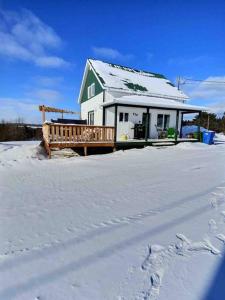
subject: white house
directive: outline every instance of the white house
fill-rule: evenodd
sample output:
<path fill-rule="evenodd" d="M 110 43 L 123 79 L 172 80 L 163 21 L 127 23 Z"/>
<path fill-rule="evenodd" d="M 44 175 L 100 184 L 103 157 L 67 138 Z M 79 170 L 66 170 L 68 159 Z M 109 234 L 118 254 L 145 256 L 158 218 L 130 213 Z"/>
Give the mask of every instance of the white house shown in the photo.
<path fill-rule="evenodd" d="M 174 128 L 177 140 L 181 134 L 181 125 L 184 113 L 199 113 L 206 108 L 187 104 L 188 97 L 180 90 L 179 90 L 167 79 L 163 75 L 134 69 L 93 59 L 88 59 L 86 65 L 81 86 L 79 97 L 79 102 L 81 106 L 81 118 L 86 121 L 90 125 L 103 125 L 115 127 L 115 142 L 121 142 L 125 140 L 132 141 L 139 139 L 146 141 L 153 139 L 166 138 L 167 134 L 169 128 Z"/>

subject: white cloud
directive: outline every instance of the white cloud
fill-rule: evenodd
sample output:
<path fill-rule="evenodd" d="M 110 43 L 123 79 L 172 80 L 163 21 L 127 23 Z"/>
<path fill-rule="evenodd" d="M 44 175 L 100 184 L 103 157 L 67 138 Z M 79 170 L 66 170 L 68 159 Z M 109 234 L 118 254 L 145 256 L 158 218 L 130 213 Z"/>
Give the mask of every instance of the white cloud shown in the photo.
<path fill-rule="evenodd" d="M 16 12 L 0 10 L 0 55 L 5 56 L 12 59 L 16 59 L 31 62 L 38 66 L 55 68 L 60 67 L 65 67 L 69 65 L 69 63 L 60 57 L 49 54 L 50 49 L 59 49 L 63 44 L 61 39 L 51 27 L 47 25 L 30 11 L 24 9 L 20 12 Z"/>
<path fill-rule="evenodd" d="M 97 57 L 103 58 L 110 59 L 114 60 L 115 59 L 123 61 L 132 59 L 135 56 L 132 54 L 123 54 L 119 51 L 116 49 L 104 47 L 92 47 L 92 49 L 94 53 Z"/>
<path fill-rule="evenodd" d="M 52 89 L 46 89 L 42 88 L 40 89 L 34 89 L 28 92 L 27 95 L 28 96 L 39 100 L 39 102 L 47 101 L 50 102 L 56 102 L 62 99 L 63 97 L 59 91 Z"/>
<path fill-rule="evenodd" d="M 25 98 L 21 98 L 20 97 L 16 98 L 8 97 L 0 98 L 0 106 L 5 108 L 1 113 L 0 120 L 10 121 L 11 122 L 16 120 L 19 118 L 23 119 L 24 122 L 29 123 L 41 123 L 41 114 L 39 111 L 39 105 L 43 105 L 57 107 L 61 107 L 60 100 L 64 99 L 62 95 L 57 91 L 49 89 L 38 89 L 28 92 Z M 49 119 L 57 117 L 57 114 L 48 114 L 47 116 Z"/>
<path fill-rule="evenodd" d="M 56 87 L 61 86 L 61 83 L 62 85 L 64 79 L 62 79 L 64 78 L 59 76 L 54 77 L 42 76 L 36 76 L 38 77 L 34 77 L 32 80 L 34 83 L 44 87 Z"/>
<path fill-rule="evenodd" d="M 38 107 L 39 103 L 37 101 L 29 99 L 23 98 L 25 99 L 17 98 L 18 99 L 10 98 L 0 98 L 0 103 L 3 108 L 4 106 L 4 109 L 1 114 L 1 118 L 0 121 L 4 120 L 5 121 L 14 121 L 20 118 L 25 122 L 30 123 L 40 123 L 41 121 L 41 116 L 39 110 L 38 112 Z"/>
<path fill-rule="evenodd" d="M 196 101 L 199 101 L 204 102 L 205 105 L 211 108 L 212 111 L 218 114 L 225 112 L 225 76 L 211 76 L 202 81 L 203 82 L 198 82 L 191 84 L 183 85 L 182 88 L 190 97 Z"/>
<path fill-rule="evenodd" d="M 55 68 L 60 67 L 68 67 L 69 65 L 70 64 L 63 59 L 59 57 L 53 56 L 44 56 L 36 58 L 35 62 L 38 66 L 45 67 L 51 67 Z"/>

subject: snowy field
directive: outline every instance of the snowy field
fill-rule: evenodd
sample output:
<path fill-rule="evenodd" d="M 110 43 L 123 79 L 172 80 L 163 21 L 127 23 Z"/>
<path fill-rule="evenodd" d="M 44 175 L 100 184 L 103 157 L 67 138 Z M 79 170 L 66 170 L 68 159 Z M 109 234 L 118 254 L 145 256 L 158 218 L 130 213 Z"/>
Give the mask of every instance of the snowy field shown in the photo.
<path fill-rule="evenodd" d="M 225 261 L 224 257 L 225 237 L 225 138 L 220 136 L 221 142 L 211 146 L 197 143 L 193 144 L 185 143 L 163 148 L 150 148 L 121 151 L 105 155 L 96 155 L 85 157 L 61 158 L 49 160 L 44 157 L 39 148 L 37 142 L 14 142 L 0 143 L 0 300 L 18 299 L 25 300 L 142 300 L 146 299 L 169 300 L 225 299 Z"/>

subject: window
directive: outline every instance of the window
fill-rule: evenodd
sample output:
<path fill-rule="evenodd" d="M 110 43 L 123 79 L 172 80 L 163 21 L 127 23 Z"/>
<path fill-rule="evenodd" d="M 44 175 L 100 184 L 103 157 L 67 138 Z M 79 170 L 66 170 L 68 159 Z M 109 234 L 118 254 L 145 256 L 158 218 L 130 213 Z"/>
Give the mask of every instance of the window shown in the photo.
<path fill-rule="evenodd" d="M 157 127 L 162 128 L 163 126 L 163 114 L 158 114 L 157 119 Z"/>
<path fill-rule="evenodd" d="M 88 100 L 91 96 L 91 86 L 88 86 L 87 92 Z"/>
<path fill-rule="evenodd" d="M 168 129 L 169 127 L 170 119 L 170 115 L 164 115 L 164 130 Z"/>
<path fill-rule="evenodd" d="M 157 127 L 162 129 L 165 130 L 169 128 L 170 119 L 170 115 L 164 114 L 166 115 L 160 114 L 158 114 L 157 119 Z"/>
<path fill-rule="evenodd" d="M 120 112 L 119 115 L 119 122 L 124 122 L 122 121 L 127 122 L 128 122 L 129 118 L 129 113 L 124 113 Z"/>
<path fill-rule="evenodd" d="M 95 83 L 93 83 L 89 86 L 88 87 L 87 91 L 88 97 L 88 99 L 94 96 L 95 96 Z"/>
<path fill-rule="evenodd" d="M 94 125 L 94 111 L 90 111 L 89 113 L 88 111 L 88 124 L 90 125 Z"/>
<path fill-rule="evenodd" d="M 94 83 L 92 84 L 91 85 L 91 97 L 95 96 L 95 83 Z"/>

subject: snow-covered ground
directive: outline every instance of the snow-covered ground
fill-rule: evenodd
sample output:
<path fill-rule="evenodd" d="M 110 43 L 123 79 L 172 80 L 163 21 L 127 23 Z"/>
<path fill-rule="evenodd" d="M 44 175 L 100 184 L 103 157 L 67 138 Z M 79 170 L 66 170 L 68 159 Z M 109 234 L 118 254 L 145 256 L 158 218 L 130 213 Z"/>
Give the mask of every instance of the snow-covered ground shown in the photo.
<path fill-rule="evenodd" d="M 225 299 L 224 283 L 225 205 L 225 136 L 217 135 L 219 143 L 211 146 L 197 143 L 185 143 L 165 148 L 150 148 L 119 151 L 112 154 L 47 160 L 35 142 L 0 143 L 0 299 L 45 300 L 125 300 L 140 299 L 174 300 Z"/>

